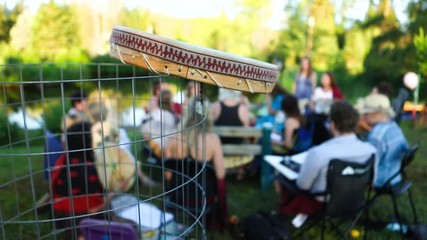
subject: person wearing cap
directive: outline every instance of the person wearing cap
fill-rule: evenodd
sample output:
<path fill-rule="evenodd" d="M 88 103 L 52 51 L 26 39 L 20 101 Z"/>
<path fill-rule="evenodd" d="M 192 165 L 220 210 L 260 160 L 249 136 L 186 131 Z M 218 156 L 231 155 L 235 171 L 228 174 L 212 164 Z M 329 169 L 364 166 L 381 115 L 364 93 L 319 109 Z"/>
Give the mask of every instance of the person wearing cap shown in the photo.
<path fill-rule="evenodd" d="M 367 137 L 367 141 L 376 147 L 378 154 L 378 173 L 374 187 L 382 187 L 385 182 L 393 175 L 398 172 L 401 164 L 401 160 L 403 156 L 408 149 L 408 143 L 401 129 L 396 122 L 392 120 L 395 115 L 388 97 L 382 94 L 372 94 L 358 101 L 356 107 L 362 116 L 362 120 L 368 124 L 371 128 Z M 400 180 L 400 176 L 391 181 L 392 185 Z"/>

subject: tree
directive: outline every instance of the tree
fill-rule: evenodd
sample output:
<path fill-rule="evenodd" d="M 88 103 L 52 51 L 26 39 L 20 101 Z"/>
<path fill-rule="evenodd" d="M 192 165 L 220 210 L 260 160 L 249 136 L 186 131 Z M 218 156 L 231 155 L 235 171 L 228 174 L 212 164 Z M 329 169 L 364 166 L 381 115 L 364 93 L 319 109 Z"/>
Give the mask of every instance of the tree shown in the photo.
<path fill-rule="evenodd" d="M 405 51 L 409 43 L 401 29 L 400 25 L 391 6 L 391 0 L 381 0 L 378 6 L 374 6 L 372 5 L 367 18 L 361 25 L 361 28 L 371 32 L 373 36 L 371 48 L 364 61 L 364 65 L 365 71 L 360 77 L 364 82 L 370 85 L 375 85 L 382 81 L 388 81 L 397 87 L 400 83 L 404 70 L 405 61 L 407 58 Z"/>
<path fill-rule="evenodd" d="M 334 16 L 335 16 L 334 8 L 329 0 L 313 0 L 311 4 L 309 12 L 308 25 L 308 45 L 307 52 L 309 56 L 312 53 L 314 63 L 318 68 L 326 70 L 331 64 L 330 60 L 335 58 L 338 52 L 338 47 L 336 33 L 336 28 Z M 312 46 L 310 45 L 311 37 L 313 42 Z"/>
<path fill-rule="evenodd" d="M 419 72 L 425 76 L 427 76 L 427 37 L 424 32 L 424 29 L 420 27 L 419 33 L 414 39 L 414 43 L 416 50 L 416 54 Z"/>
<path fill-rule="evenodd" d="M 32 45 L 33 50 L 41 59 L 50 61 L 55 60 L 56 57 L 63 55 L 72 48 L 80 48 L 80 42 L 76 34 L 78 31 L 78 26 L 74 16 L 69 6 L 60 6 L 51 1 L 49 3 L 41 5 L 35 17 L 32 32 L 31 47 Z"/>
<path fill-rule="evenodd" d="M 31 28 L 32 30 L 34 16 L 31 14 L 30 10 L 27 9 L 22 12 L 18 17 L 16 23 L 12 28 L 10 32 L 10 45 L 14 48 L 19 51 L 25 50 L 29 45 L 30 47 L 30 37 L 28 33 L 31 32 Z"/>
<path fill-rule="evenodd" d="M 10 39 L 10 31 L 17 21 L 18 16 L 22 13 L 23 9 L 23 5 L 22 1 L 15 5 L 15 7 L 11 10 L 10 10 L 2 5 L 0 5 L 0 42 L 4 42 L 8 43 Z"/>

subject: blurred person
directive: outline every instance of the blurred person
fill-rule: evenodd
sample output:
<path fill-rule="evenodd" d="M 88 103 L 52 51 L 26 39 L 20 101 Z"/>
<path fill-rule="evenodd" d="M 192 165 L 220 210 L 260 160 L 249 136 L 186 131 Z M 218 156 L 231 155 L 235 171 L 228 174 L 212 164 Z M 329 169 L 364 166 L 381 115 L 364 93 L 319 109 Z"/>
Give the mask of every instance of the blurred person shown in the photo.
<path fill-rule="evenodd" d="M 221 88 L 220 87 L 219 92 L 218 101 L 212 104 L 212 113 L 215 126 L 234 126 L 249 127 L 250 123 L 250 116 L 248 106 L 246 103 L 242 102 L 243 98 L 242 93 L 238 91 Z M 247 139 L 236 137 L 221 137 L 220 139 L 222 144 L 238 144 L 242 143 Z M 243 179 L 244 171 L 243 165 L 238 168 L 237 177 L 239 180 Z"/>
<path fill-rule="evenodd" d="M 321 86 L 317 87 L 314 92 L 310 106 L 310 111 L 306 113 L 309 122 L 313 122 L 315 126 L 314 127 L 313 144 L 317 145 L 331 138 L 331 135 L 327 128 L 327 120 L 330 109 L 332 104 L 334 100 L 340 100 L 344 99 L 344 97 L 337 85 L 335 81 L 334 75 L 330 72 L 326 72 L 322 74 L 321 81 Z"/>
<path fill-rule="evenodd" d="M 101 183 L 95 167 L 94 153 L 92 148 L 91 129 L 92 125 L 88 122 L 79 122 L 71 126 L 67 129 L 66 140 L 66 152 L 58 159 L 52 172 L 51 182 L 53 209 L 57 216 L 72 216 L 98 212 L 106 206 L 107 201 L 115 194 L 111 193 L 106 195 L 103 187 Z"/>
<path fill-rule="evenodd" d="M 317 76 L 315 71 L 313 70 L 311 60 L 307 57 L 303 57 L 301 60 L 300 65 L 300 69 L 295 81 L 293 85 L 293 91 L 298 100 L 307 99 L 311 99 L 312 97 L 313 92 L 316 87 L 317 81 Z"/>
<path fill-rule="evenodd" d="M 357 112 L 349 103 L 342 101 L 333 102 L 330 113 L 330 128 L 334 137 L 320 145 L 311 148 L 308 152 L 304 162 L 301 166 L 298 177 L 295 182 L 289 183 L 295 185 L 298 189 L 307 191 L 312 194 L 321 193 L 325 191 L 327 186 L 327 171 L 329 163 L 332 159 L 339 159 L 355 163 L 365 163 L 371 156 L 377 152 L 374 146 L 358 139 L 354 133 L 359 117 Z M 281 194 L 280 207 L 280 213 L 286 215 L 294 215 L 301 214 L 310 215 L 320 210 L 323 204 L 327 199 L 302 194 L 292 195 L 290 191 L 285 188 L 279 188 L 275 189 Z M 374 169 L 374 176 L 376 171 Z M 290 182 L 285 179 L 284 181 Z"/>
<path fill-rule="evenodd" d="M 287 95 L 282 102 L 282 109 L 286 116 L 286 118 L 284 130 L 281 136 L 273 139 L 272 138 L 273 150 L 274 151 L 279 154 L 283 154 L 292 150 L 294 145 L 297 132 L 299 128 L 305 124 L 305 117 L 301 114 L 300 109 L 298 105 L 298 99 L 292 95 Z"/>
<path fill-rule="evenodd" d="M 280 83 L 276 83 L 276 84 L 271 93 L 265 95 L 265 105 L 258 111 L 257 115 L 256 128 L 262 128 L 263 124 L 267 122 L 271 123 L 274 132 L 281 133 L 284 128 L 285 117 L 281 105 L 284 98 L 289 94 L 286 90 Z"/>
<path fill-rule="evenodd" d="M 147 104 L 144 109 L 145 109 L 146 113 L 149 113 L 155 109 L 159 108 L 159 100 L 161 92 L 161 91 L 165 90 L 169 90 L 169 88 L 168 84 L 160 79 L 156 80 L 155 80 L 152 85 L 152 94 Z"/>
<path fill-rule="evenodd" d="M 148 140 L 148 145 L 156 157 L 162 157 L 162 150 L 167 143 L 169 137 L 162 137 L 165 135 L 173 133 L 176 129 L 176 118 L 173 112 L 172 107 L 172 93 L 168 90 L 162 90 L 157 101 L 157 108 L 152 110 L 149 115 L 150 116 L 146 122 L 144 122 L 141 128 L 143 138 Z"/>
<path fill-rule="evenodd" d="M 357 103 L 356 107 L 364 120 L 368 124 L 371 129 L 368 134 L 367 141 L 376 147 L 378 154 L 378 172 L 375 184 L 375 187 L 382 187 L 389 178 L 400 170 L 401 162 L 403 156 L 408 150 L 408 143 L 401 129 L 396 122 L 391 119 L 394 117 L 394 112 L 391 106 L 389 98 L 387 96 L 380 94 L 374 94 L 368 96 Z M 400 180 L 400 175 L 391 181 L 392 185 Z"/>
<path fill-rule="evenodd" d="M 316 102 L 316 101 L 327 100 L 340 100 L 344 99 L 344 97 L 341 91 L 337 85 L 334 77 L 332 73 L 331 72 L 327 72 L 322 75 L 321 80 L 321 86 L 317 87 L 314 92 L 312 99 Z"/>
<path fill-rule="evenodd" d="M 124 127 L 120 127 L 119 119 L 117 115 L 118 102 L 116 100 L 120 98 L 118 95 L 104 92 L 93 91 L 89 96 L 87 100 L 87 112 L 92 124 L 91 133 L 92 131 L 92 147 L 95 148 L 95 159 L 100 162 L 103 162 L 108 159 L 116 163 L 127 160 L 131 164 L 137 166 L 136 172 L 141 183 L 145 186 L 153 187 L 157 185 L 157 183 L 144 174 L 133 155 L 131 149 L 131 142 Z M 127 188 L 131 187 L 133 181 L 130 181 Z M 108 146 L 108 148 L 103 149 L 101 148 Z M 102 171 L 101 176 L 106 172 Z M 118 150 L 116 146 L 120 148 Z"/>
<path fill-rule="evenodd" d="M 211 131 L 213 117 L 208 103 L 201 100 L 197 97 L 191 100 L 190 105 L 191 111 L 186 111 L 182 124 L 186 130 L 177 134 L 176 137 L 170 139 L 165 148 L 165 158 L 178 162 L 176 164 L 180 166 L 189 166 L 190 163 L 200 165 L 197 169 L 202 169 L 202 165 L 206 162 L 207 166 L 206 169 L 213 169 L 214 175 L 214 180 L 210 177 L 206 176 L 206 199 L 209 208 L 214 203 L 214 199 L 218 199 L 219 211 L 215 211 L 211 214 L 219 214 L 220 224 L 223 228 L 228 214 L 227 210 L 225 177 L 226 173 L 224 158 L 220 139 L 218 135 Z M 165 171 L 165 179 L 168 185 L 175 184 L 173 178 L 175 174 L 171 171 Z M 198 123 L 203 119 L 206 113 L 208 118 L 201 124 Z M 178 180 L 175 175 L 176 182 L 183 177 L 178 176 Z M 181 194 L 180 191 L 176 191 L 172 194 Z M 175 200 L 179 201 L 180 197 L 177 196 Z M 196 193 L 190 193 L 190 196 L 194 196 Z M 188 204 L 193 205 L 198 203 L 193 202 Z M 181 164 L 186 160 L 187 164 Z M 207 217 L 208 221 L 211 217 Z M 208 222 L 208 225 L 213 224 Z"/>
<path fill-rule="evenodd" d="M 212 113 L 215 126 L 238 126 L 249 127 L 249 110 L 247 105 L 242 102 L 242 95 L 240 91 L 231 90 L 222 88 L 220 88 L 219 91 L 218 101 L 212 104 Z M 227 137 L 223 137 L 221 140 L 222 144 L 231 144 L 242 143 L 244 139 L 240 138 Z"/>
<path fill-rule="evenodd" d="M 89 118 L 86 112 L 86 108 L 87 98 L 86 94 L 82 91 L 78 91 L 73 93 L 70 97 L 71 108 L 70 108 L 65 117 L 66 118 L 61 121 L 61 130 L 63 131 L 75 123 L 79 122 L 88 121 L 89 121 Z"/>

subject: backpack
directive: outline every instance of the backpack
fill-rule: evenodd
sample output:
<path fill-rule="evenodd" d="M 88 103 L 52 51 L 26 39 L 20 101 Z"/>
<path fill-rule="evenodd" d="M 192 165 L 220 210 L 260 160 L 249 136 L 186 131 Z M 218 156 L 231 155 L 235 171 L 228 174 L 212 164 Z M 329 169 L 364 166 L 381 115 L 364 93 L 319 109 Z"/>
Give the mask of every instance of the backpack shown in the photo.
<path fill-rule="evenodd" d="M 263 212 L 255 212 L 246 218 L 243 223 L 244 225 L 244 234 L 246 240 L 286 240 L 291 239 L 291 235 L 287 227 L 276 219 L 273 216 Z"/>

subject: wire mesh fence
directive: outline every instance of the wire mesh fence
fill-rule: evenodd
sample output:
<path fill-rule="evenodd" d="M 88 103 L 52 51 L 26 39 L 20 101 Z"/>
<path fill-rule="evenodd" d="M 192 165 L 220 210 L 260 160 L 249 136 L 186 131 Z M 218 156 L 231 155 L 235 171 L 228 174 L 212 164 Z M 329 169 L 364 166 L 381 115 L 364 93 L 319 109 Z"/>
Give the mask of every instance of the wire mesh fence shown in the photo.
<path fill-rule="evenodd" d="M 0 101 L 0 223 L 0 235 L 2 239 L 68 239 L 147 239 L 206 238 L 206 227 L 215 217 L 216 200 L 213 193 L 215 173 L 210 163 L 205 160 L 205 133 L 208 121 L 207 104 L 201 85 L 178 78 L 167 76 L 148 76 L 146 71 L 130 66 L 119 64 L 66 64 L 43 63 L 22 65 L 0 65 L 1 96 Z"/>

